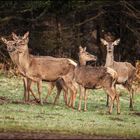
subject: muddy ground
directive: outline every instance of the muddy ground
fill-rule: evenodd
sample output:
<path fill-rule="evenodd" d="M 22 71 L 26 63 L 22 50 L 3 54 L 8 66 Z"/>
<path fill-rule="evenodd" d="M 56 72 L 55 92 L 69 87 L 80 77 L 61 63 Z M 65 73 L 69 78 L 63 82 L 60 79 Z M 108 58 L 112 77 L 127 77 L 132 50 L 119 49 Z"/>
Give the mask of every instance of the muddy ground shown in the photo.
<path fill-rule="evenodd" d="M 105 140 L 114 139 L 123 139 L 121 138 L 111 137 L 95 136 L 78 135 L 65 135 L 61 134 L 45 133 L 23 133 L 19 132 L 21 133 L 15 132 L 14 133 L 8 132 L 4 132 L 0 133 L 0 139 L 107 139 Z"/>

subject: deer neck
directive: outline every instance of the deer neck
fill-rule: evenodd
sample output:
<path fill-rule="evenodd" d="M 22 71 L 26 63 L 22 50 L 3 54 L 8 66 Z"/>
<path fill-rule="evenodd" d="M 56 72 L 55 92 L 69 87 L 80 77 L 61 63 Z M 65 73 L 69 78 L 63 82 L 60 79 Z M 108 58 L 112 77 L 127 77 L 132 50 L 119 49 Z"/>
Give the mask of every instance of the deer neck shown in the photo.
<path fill-rule="evenodd" d="M 26 73 L 27 70 L 29 70 L 30 63 L 31 61 L 30 56 L 27 48 L 24 52 L 24 53 L 19 54 L 19 67 Z"/>
<path fill-rule="evenodd" d="M 79 58 L 80 67 L 81 66 L 82 66 L 86 65 L 86 61 L 81 58 Z"/>
<path fill-rule="evenodd" d="M 106 59 L 106 63 L 105 66 L 109 66 L 113 65 L 114 59 L 113 50 L 112 53 L 107 53 Z"/>

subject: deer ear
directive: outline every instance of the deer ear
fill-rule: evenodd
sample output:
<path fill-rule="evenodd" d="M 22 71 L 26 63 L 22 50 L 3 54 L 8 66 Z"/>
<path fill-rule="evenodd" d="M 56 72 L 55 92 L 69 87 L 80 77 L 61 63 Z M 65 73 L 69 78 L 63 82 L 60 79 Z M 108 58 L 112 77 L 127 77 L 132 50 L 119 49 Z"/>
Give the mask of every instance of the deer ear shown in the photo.
<path fill-rule="evenodd" d="M 27 39 L 29 35 L 29 31 L 28 31 L 24 34 L 23 39 Z"/>
<path fill-rule="evenodd" d="M 119 39 L 115 40 L 113 43 L 114 46 L 118 45 L 120 41 L 120 37 Z"/>
<path fill-rule="evenodd" d="M 79 51 L 82 52 L 83 50 L 82 46 L 80 44 L 79 49 Z"/>
<path fill-rule="evenodd" d="M 15 41 L 18 40 L 18 36 L 13 32 L 12 33 L 12 37 Z"/>
<path fill-rule="evenodd" d="M 102 38 L 100 40 L 103 45 L 108 45 L 108 42 Z"/>
<path fill-rule="evenodd" d="M 84 47 L 83 50 L 86 51 L 86 47 Z"/>
<path fill-rule="evenodd" d="M 8 42 L 5 38 L 1 37 L 1 39 L 6 45 Z"/>

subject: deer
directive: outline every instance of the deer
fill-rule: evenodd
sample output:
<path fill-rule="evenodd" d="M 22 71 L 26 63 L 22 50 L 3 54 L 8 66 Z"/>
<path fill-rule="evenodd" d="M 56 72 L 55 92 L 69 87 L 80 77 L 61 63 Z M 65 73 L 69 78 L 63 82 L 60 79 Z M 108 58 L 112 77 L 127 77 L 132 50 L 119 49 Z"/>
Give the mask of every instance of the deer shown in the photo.
<path fill-rule="evenodd" d="M 130 109 L 134 110 L 133 109 L 133 102 L 134 90 L 132 86 L 132 82 L 133 82 L 135 75 L 136 68 L 135 70 L 135 68 L 131 63 L 127 62 L 118 62 L 114 60 L 114 46 L 117 46 L 119 44 L 120 40 L 121 39 L 117 39 L 114 41 L 108 41 L 102 38 L 101 37 L 101 42 L 105 47 L 106 45 L 106 47 L 107 52 L 106 59 L 105 67 L 109 67 L 113 69 L 117 72 L 118 75 L 117 84 L 120 84 L 129 91 L 130 101 L 130 106 L 129 104 Z M 108 106 L 108 102 L 109 100 L 107 96 L 107 98 L 107 104 Z"/>
<path fill-rule="evenodd" d="M 41 96 L 42 84 L 42 80 L 44 81 L 53 82 L 59 79 L 61 79 L 61 77 L 67 74 L 72 69 L 76 66 L 76 63 L 70 59 L 62 58 L 56 58 L 50 57 L 53 59 L 46 58 L 45 56 L 35 57 L 30 56 L 28 49 L 29 36 L 29 32 L 27 32 L 19 40 L 15 40 L 15 46 L 11 49 L 14 49 L 18 51 L 18 62 L 19 68 L 21 71 L 22 75 L 27 78 L 38 83 L 38 88 L 40 103 L 43 104 Z M 72 93 L 75 90 L 71 89 L 74 88 L 69 86 L 69 87 Z M 27 88 L 27 85 L 26 86 Z"/>
<path fill-rule="evenodd" d="M 47 88 L 48 90 L 47 96 L 46 96 L 45 100 L 47 103 L 47 98 L 49 97 L 52 92 L 53 89 L 56 85 L 57 91 L 57 95 L 54 101 L 54 106 L 56 103 L 58 98 L 59 98 L 62 88 L 64 91 L 64 100 L 67 106 L 66 98 L 67 99 L 66 95 L 67 89 L 65 84 L 62 80 L 58 80 L 54 82 L 47 82 L 48 84 Z M 12 33 L 12 37 L 14 41 L 19 41 L 20 40 L 20 36 L 17 36 L 13 31 Z M 31 82 L 29 78 L 28 79 L 27 83 L 29 83 L 28 89 L 29 87 L 30 91 L 32 91 L 30 87 L 32 82 Z M 46 59 L 56 59 L 53 57 L 49 56 L 45 56 Z M 37 56 L 29 55 L 32 57 L 39 57 L 41 56 Z M 29 99 L 29 93 L 28 95 L 28 101 Z M 17 66 L 18 64 L 18 59 L 17 61 Z M 39 86 L 37 83 L 37 88 Z M 77 63 L 73 64 L 76 65 L 76 64 Z M 72 62 L 70 59 L 69 60 Z M 32 93 L 33 95 L 33 92 Z"/>
<path fill-rule="evenodd" d="M 29 86 L 30 82 L 30 79 L 26 78 L 24 75 L 24 73 L 18 64 L 19 60 L 18 62 L 18 53 L 14 47 L 15 47 L 16 43 L 17 42 L 10 40 L 12 41 L 9 41 L 6 39 L 2 37 L 1 40 L 6 44 L 7 50 L 11 59 L 13 62 L 18 68 L 19 73 L 23 76 L 24 91 L 24 101 L 27 102 L 25 101 L 29 100 L 29 95 L 27 100 L 27 91 L 28 93 L 30 91 L 35 99 L 37 101 L 38 101 L 35 95 L 32 91 L 30 88 L 29 91 L 26 90 L 29 89 L 24 87 L 27 87 L 27 81 Z"/>
<path fill-rule="evenodd" d="M 24 98 L 25 102 L 28 101 L 29 101 L 29 91 L 30 91 L 37 102 L 38 102 L 38 100 L 34 94 L 31 88 L 31 84 L 34 82 L 32 81 L 28 78 L 22 75 L 25 75 L 22 73 L 24 73 L 20 67 L 18 57 L 18 51 L 14 48 L 16 44 L 15 43 L 17 42 L 13 41 L 8 41 L 4 38 L 3 37 L 1 38 L 2 40 L 6 45 L 7 46 L 7 50 L 14 64 L 17 65 L 18 69 L 20 73 L 23 77 L 24 89 Z M 56 104 L 56 102 L 61 92 L 61 91 L 63 87 L 64 92 L 65 94 L 66 93 L 66 89 L 67 91 L 65 84 L 64 86 L 64 82 L 61 80 L 60 82 L 60 79 L 58 83 L 58 81 L 54 82 L 48 82 L 48 93 L 45 99 L 46 99 L 46 102 L 49 95 L 50 97 L 50 93 L 51 94 L 54 87 L 56 86 L 57 90 L 57 95 L 54 101 L 54 104 Z M 16 36 L 16 41 L 20 38 L 17 36 L 15 35 L 17 34 L 12 33 L 12 37 L 15 39 Z M 64 94 L 64 100 L 67 105 L 66 100 L 66 95 Z M 51 59 L 53 58 L 49 56 L 45 56 L 47 57 L 46 58 Z M 37 56 L 29 55 L 31 56 L 29 57 L 39 57 Z M 38 83 L 37 86 L 38 88 Z"/>
<path fill-rule="evenodd" d="M 74 73 L 74 80 L 79 84 L 80 90 L 79 102 L 78 106 L 78 110 L 81 111 L 81 103 L 83 95 L 84 95 L 84 111 L 88 110 L 87 109 L 87 89 L 94 89 L 103 88 L 109 96 L 111 100 L 111 103 L 109 108 L 109 112 L 110 114 L 112 113 L 112 109 L 114 101 L 115 99 L 117 103 L 117 113 L 120 114 L 119 94 L 116 90 L 115 87 L 115 86 L 117 78 L 117 73 L 113 69 L 106 67 L 101 66 L 99 67 L 87 66 L 85 65 L 87 60 L 88 60 L 90 55 L 87 51 L 86 53 L 86 47 L 84 48 L 83 49 L 80 45 L 79 50 L 79 61 L 80 65 L 75 68 Z M 85 53 L 87 58 L 86 60 L 85 58 Z"/>
<path fill-rule="evenodd" d="M 79 61 L 80 65 L 76 67 L 75 67 L 74 71 L 71 71 L 71 74 L 67 76 L 64 78 L 66 81 L 73 82 L 76 87 L 78 85 L 80 88 L 80 97 L 79 101 L 78 110 L 81 111 L 81 102 L 83 94 L 84 94 L 84 98 L 85 102 L 84 107 L 84 111 L 88 110 L 87 109 L 87 97 L 86 90 L 89 89 L 93 89 L 104 88 L 105 91 L 106 89 L 106 93 L 110 96 L 112 103 L 109 108 L 109 112 L 110 114 L 112 113 L 112 109 L 114 102 L 115 98 L 117 102 L 117 113 L 120 114 L 119 95 L 115 89 L 114 86 L 115 88 L 116 81 L 118 77 L 117 72 L 112 69 L 108 67 L 98 67 L 86 66 L 86 62 L 89 61 L 96 61 L 97 57 L 91 54 L 86 51 L 86 47 L 84 48 L 83 49 L 80 45 L 79 50 Z M 75 99 L 76 97 L 75 94 L 73 98 L 71 95 L 70 104 L 75 104 Z M 101 74 L 98 74 L 99 73 Z M 92 76 L 93 75 L 95 76 Z"/>

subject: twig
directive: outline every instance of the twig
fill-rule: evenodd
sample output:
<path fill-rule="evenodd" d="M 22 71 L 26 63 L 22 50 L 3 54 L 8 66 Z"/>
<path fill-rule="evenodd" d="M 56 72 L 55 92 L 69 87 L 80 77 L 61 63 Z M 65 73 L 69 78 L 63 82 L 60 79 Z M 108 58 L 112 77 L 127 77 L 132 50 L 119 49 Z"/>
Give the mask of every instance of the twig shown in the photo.
<path fill-rule="evenodd" d="M 127 25 L 126 26 L 130 31 L 134 33 L 134 34 L 139 40 L 140 36 L 140 33 L 137 31 L 131 28 Z"/>
<path fill-rule="evenodd" d="M 97 18 L 104 14 L 105 13 L 101 11 L 100 13 L 99 13 L 95 16 L 91 18 L 87 19 L 84 21 L 80 23 L 76 24 L 76 26 L 80 26 L 84 24 Z"/>

